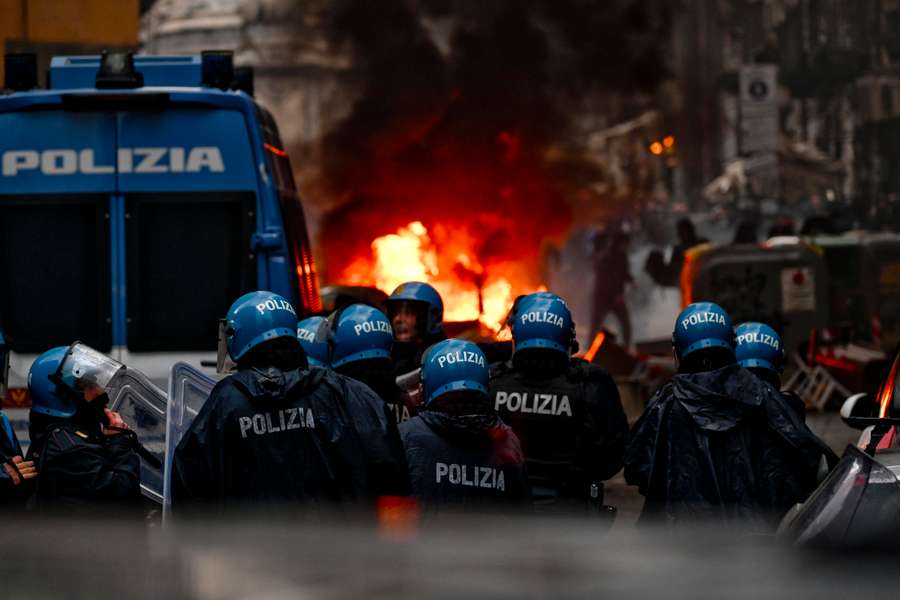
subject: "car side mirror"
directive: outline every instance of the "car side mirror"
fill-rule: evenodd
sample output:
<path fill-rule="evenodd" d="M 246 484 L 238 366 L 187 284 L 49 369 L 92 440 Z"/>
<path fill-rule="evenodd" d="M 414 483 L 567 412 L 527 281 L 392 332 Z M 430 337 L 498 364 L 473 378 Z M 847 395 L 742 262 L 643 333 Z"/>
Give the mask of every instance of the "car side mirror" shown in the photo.
<path fill-rule="evenodd" d="M 873 420 L 877 420 L 876 407 L 872 397 L 866 393 L 858 393 L 847 398 L 844 402 L 840 410 L 840 415 L 843 421 L 850 427 L 861 430 L 873 424 Z"/>

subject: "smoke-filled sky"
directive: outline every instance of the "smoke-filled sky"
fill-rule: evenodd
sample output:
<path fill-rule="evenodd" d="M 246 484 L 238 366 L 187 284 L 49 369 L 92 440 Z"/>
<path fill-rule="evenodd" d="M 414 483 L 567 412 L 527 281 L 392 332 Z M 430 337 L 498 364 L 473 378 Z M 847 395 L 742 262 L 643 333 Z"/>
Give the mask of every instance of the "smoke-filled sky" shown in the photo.
<path fill-rule="evenodd" d="M 654 90 L 665 75 L 665 51 L 672 0 L 380 0 L 376 2 L 337 0 L 327 10 L 326 22 L 331 43 L 351 50 L 358 94 L 350 114 L 324 137 L 321 189 L 342 205 L 325 217 L 319 234 L 331 279 L 374 238 L 414 219 L 451 224 L 483 239 L 478 258 L 486 264 L 516 256 L 535 257 L 544 239 L 562 235 L 571 224 L 570 199 L 587 180 L 599 176 L 578 163 L 577 123 L 586 110 L 600 106 L 626 106 L 607 116 L 611 122 L 628 116 L 628 102 L 602 102 L 611 98 L 629 99 Z"/>

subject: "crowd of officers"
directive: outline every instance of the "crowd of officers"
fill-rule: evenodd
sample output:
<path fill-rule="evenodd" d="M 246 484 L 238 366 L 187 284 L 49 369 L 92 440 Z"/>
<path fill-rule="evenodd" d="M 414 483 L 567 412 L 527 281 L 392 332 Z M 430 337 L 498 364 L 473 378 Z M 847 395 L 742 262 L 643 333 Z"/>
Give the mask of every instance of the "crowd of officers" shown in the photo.
<path fill-rule="evenodd" d="M 677 318 L 672 339 L 678 372 L 657 392 L 630 432 L 616 385 L 607 372 L 579 358 L 573 318 L 564 300 L 548 291 L 518 297 L 508 317 L 512 338 L 512 359 L 492 365 L 477 343 L 444 336 L 442 297 L 428 283 L 412 282 L 400 286 L 387 300 L 387 314 L 365 304 L 351 304 L 328 316 L 299 321 L 289 301 L 263 290 L 244 295 L 232 305 L 223 326 L 223 343 L 236 368 L 220 380 L 173 452 L 171 475 L 172 505 L 175 514 L 195 508 L 207 513 L 230 509 L 374 507 L 386 498 L 409 497 L 424 517 L 451 510 L 582 516 L 603 514 L 603 483 L 625 467 L 625 478 L 646 498 L 641 520 L 675 524 L 708 518 L 769 531 L 793 504 L 804 500 L 836 457 L 804 424 L 803 404 L 778 389 L 784 353 L 778 334 L 763 324 L 749 322 L 734 329 L 726 311 L 712 303 L 691 304 Z M 101 357 L 73 346 L 55 348 L 37 357 L 29 373 L 31 447 L 24 457 L 6 417 L 0 423 L 0 502 L 32 509 L 120 506 L 140 503 L 140 443 L 121 416 L 108 409 Z"/>

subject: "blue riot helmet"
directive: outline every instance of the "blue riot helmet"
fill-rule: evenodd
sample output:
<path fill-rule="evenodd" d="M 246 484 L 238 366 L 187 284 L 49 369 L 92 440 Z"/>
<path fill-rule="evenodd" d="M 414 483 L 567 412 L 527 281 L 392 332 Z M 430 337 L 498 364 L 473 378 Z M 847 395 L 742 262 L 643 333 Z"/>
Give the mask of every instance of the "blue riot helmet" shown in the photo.
<path fill-rule="evenodd" d="M 387 309 L 392 321 L 397 311 L 403 302 L 408 302 L 421 308 L 420 312 L 423 322 L 419 323 L 423 337 L 442 334 L 443 316 L 444 309 L 442 298 L 435 288 L 428 283 L 412 281 L 404 283 L 397 287 L 386 300 Z"/>
<path fill-rule="evenodd" d="M 423 358 L 421 376 L 426 407 L 441 396 L 454 391 L 472 391 L 487 395 L 489 386 L 489 368 L 484 354 L 476 344 L 468 341 L 456 339 L 448 339 L 431 346 L 426 352 Z"/>
<path fill-rule="evenodd" d="M 9 363 L 9 347 L 2 332 L 0 332 L 0 397 L 4 397 L 6 393 L 8 385 Z"/>
<path fill-rule="evenodd" d="M 223 356 L 221 345 L 225 344 L 229 356 L 236 362 L 240 361 L 249 351 L 266 342 L 282 337 L 297 340 L 297 316 L 293 307 L 283 296 L 267 291 L 257 291 L 243 295 L 232 304 L 222 325 L 224 329 L 220 336 L 220 360 Z"/>
<path fill-rule="evenodd" d="M 363 304 L 352 304 L 331 315 L 326 330 L 330 353 L 330 366 L 334 369 L 353 362 L 378 358 L 390 359 L 393 340 L 393 332 L 387 316 L 379 310 L 371 306 Z"/>
<path fill-rule="evenodd" d="M 317 339 L 317 335 L 321 327 L 326 321 L 326 317 L 314 316 L 300 321 L 297 325 L 297 337 L 306 354 L 309 365 L 323 367 L 329 365 L 329 353 L 327 341 Z"/>
<path fill-rule="evenodd" d="M 678 360 L 682 360 L 689 355 L 699 350 L 710 348 L 722 348 L 734 352 L 734 332 L 732 328 L 731 319 L 727 312 L 719 305 L 711 302 L 699 302 L 688 305 L 677 317 L 672 339 L 674 351 Z"/>
<path fill-rule="evenodd" d="M 30 368 L 27 384 L 31 398 L 33 411 L 39 413 L 55 417 L 73 417 L 77 411 L 76 396 L 64 393 L 58 386 L 56 375 L 69 348 L 65 346 L 60 346 L 47 351 L 37 357 Z"/>
<path fill-rule="evenodd" d="M 735 353 L 738 364 L 746 368 L 763 368 L 779 374 L 783 371 L 784 351 L 782 340 L 775 330 L 765 324 L 756 322 L 748 322 L 740 325 L 735 329 L 736 347 Z"/>
<path fill-rule="evenodd" d="M 575 338 L 575 326 L 569 309 L 563 298 L 548 292 L 540 292 L 518 297 L 509 318 L 516 353 L 521 350 L 533 348 L 547 349 L 568 355 L 577 350 Z"/>

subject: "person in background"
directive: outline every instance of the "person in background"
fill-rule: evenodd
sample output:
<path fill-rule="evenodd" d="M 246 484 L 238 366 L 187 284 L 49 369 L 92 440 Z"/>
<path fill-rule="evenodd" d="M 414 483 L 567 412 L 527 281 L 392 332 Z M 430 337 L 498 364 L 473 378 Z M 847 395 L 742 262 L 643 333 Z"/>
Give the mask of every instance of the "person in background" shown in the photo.
<path fill-rule="evenodd" d="M 392 352 L 397 376 L 405 375 L 419 368 L 424 351 L 432 345 L 446 338 L 443 327 L 443 316 L 444 310 L 442 298 L 435 288 L 428 283 L 412 281 L 401 284 L 393 291 L 386 301 L 387 311 L 394 333 L 394 343 Z"/>
<path fill-rule="evenodd" d="M 8 507 L 17 505 L 22 506 L 33 489 L 34 480 L 37 476 L 37 471 L 33 461 L 25 461 L 22 450 L 9 418 L 0 411 L 0 475 L 0 506 Z M 9 361 L 9 347 L 2 332 L 0 332 L 0 405 L 5 398 L 8 387 Z"/>
<path fill-rule="evenodd" d="M 622 344 L 626 347 L 631 346 L 631 320 L 625 297 L 626 286 L 633 281 L 629 268 L 628 248 L 629 236 L 623 229 L 617 228 L 611 234 L 595 237 L 594 262 L 594 283 L 592 301 L 590 336 L 594 336 L 602 330 L 604 320 L 611 311 L 616 317 L 622 330 Z"/>

